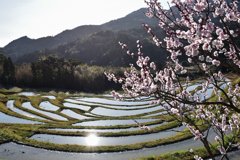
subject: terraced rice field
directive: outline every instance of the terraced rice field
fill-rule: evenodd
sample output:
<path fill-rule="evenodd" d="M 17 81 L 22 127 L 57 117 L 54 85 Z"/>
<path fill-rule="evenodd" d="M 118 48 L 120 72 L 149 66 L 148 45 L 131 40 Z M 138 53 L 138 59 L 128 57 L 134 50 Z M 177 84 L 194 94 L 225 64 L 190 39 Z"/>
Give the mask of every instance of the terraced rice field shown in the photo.
<path fill-rule="evenodd" d="M 178 150 L 187 150 L 190 148 L 197 148 L 203 145 L 201 143 L 192 140 L 192 134 L 187 131 L 184 126 L 177 122 L 164 111 L 162 107 L 157 105 L 150 105 L 152 99 L 147 99 L 140 101 L 132 100 L 118 101 L 114 101 L 111 95 L 73 95 L 52 93 L 47 96 L 28 92 L 20 94 L 7 96 L 8 101 L 5 103 L 0 102 L 0 124 L 2 129 L 0 143 L 0 159 L 13 159 L 17 158 L 24 159 L 44 159 L 44 157 L 53 159 L 74 159 L 78 158 L 91 159 L 124 159 L 137 158 L 144 156 L 157 155 Z M 151 131 L 140 130 L 134 120 L 138 121 L 142 125 L 146 125 L 151 128 Z M 213 143 L 214 135 L 210 132 L 210 138 Z M 33 157 L 37 154 L 40 156 Z"/>

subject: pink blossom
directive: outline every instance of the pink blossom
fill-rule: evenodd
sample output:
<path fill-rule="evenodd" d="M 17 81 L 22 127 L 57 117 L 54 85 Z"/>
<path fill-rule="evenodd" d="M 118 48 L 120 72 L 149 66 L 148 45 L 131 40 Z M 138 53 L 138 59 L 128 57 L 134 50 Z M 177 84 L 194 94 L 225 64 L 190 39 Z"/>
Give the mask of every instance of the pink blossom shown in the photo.
<path fill-rule="evenodd" d="M 231 112 L 226 108 L 225 109 L 224 108 L 225 114 L 229 114 Z"/>
<path fill-rule="evenodd" d="M 172 113 L 177 114 L 178 113 L 178 109 L 172 108 L 171 109 Z"/>
<path fill-rule="evenodd" d="M 208 50 L 209 44 L 208 43 L 204 43 L 202 47 L 203 50 Z"/>
<path fill-rule="evenodd" d="M 238 20 L 236 15 L 232 12 L 228 12 L 230 13 L 226 13 L 226 18 L 230 21 L 237 21 Z"/>
<path fill-rule="evenodd" d="M 151 62 L 150 65 L 150 67 L 154 69 L 155 70 L 156 70 L 156 66 L 154 62 Z"/>
<path fill-rule="evenodd" d="M 191 63 L 192 63 L 192 59 L 190 58 L 188 58 L 188 62 Z"/>
<path fill-rule="evenodd" d="M 208 69 L 207 68 L 207 66 L 204 62 L 202 65 L 204 70 Z"/>
<path fill-rule="evenodd" d="M 214 53 L 215 58 L 216 57 L 218 57 L 218 52 L 216 50 Z"/>
<path fill-rule="evenodd" d="M 201 2 L 194 5 L 194 10 L 199 12 L 203 11 L 206 7 L 206 3 Z"/>
<path fill-rule="evenodd" d="M 195 160 L 204 160 L 202 158 L 197 155 L 194 156 Z"/>
<path fill-rule="evenodd" d="M 116 100 L 122 100 L 122 97 L 119 95 L 120 94 L 114 91 L 111 91 L 111 93 L 115 99 Z"/>
<path fill-rule="evenodd" d="M 200 55 L 199 58 L 200 61 L 204 61 L 204 56 L 202 55 Z"/>
<path fill-rule="evenodd" d="M 220 139 L 217 135 L 215 138 L 216 142 L 220 142 Z"/>
<path fill-rule="evenodd" d="M 221 8 L 217 8 L 215 9 L 215 13 L 218 17 L 218 15 L 222 16 L 224 12 L 225 11 Z"/>
<path fill-rule="evenodd" d="M 183 70 L 182 69 L 181 74 L 183 74 L 187 73 L 187 70 Z"/>
<path fill-rule="evenodd" d="M 143 125 L 142 127 L 141 124 L 134 119 L 133 119 L 139 127 L 141 130 L 146 130 L 151 131 L 151 129 L 147 126 Z"/>
<path fill-rule="evenodd" d="M 217 147 L 221 154 L 226 154 L 226 151 L 224 147 L 223 146 L 219 146 Z"/>
<path fill-rule="evenodd" d="M 212 58 L 208 56 L 206 58 L 206 62 L 212 62 Z"/>
<path fill-rule="evenodd" d="M 146 130 L 151 131 L 151 129 L 147 126 L 143 125 L 143 126 L 139 128 L 142 130 Z"/>
<path fill-rule="evenodd" d="M 219 61 L 215 59 L 212 61 L 213 66 L 214 65 L 219 66 L 220 65 L 220 61 Z"/>
<path fill-rule="evenodd" d="M 223 29 L 219 28 L 216 30 L 216 34 L 219 35 L 223 33 Z"/>

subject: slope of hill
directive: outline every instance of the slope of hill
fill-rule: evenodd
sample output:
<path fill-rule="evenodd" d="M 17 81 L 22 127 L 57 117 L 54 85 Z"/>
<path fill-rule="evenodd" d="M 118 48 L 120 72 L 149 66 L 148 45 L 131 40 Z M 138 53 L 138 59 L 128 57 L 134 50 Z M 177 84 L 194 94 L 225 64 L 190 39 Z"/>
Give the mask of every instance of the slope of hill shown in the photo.
<path fill-rule="evenodd" d="M 144 14 L 147 10 L 146 8 L 142 8 L 138 10 L 133 12 L 122 18 L 116 19 L 118 20 L 113 20 L 109 22 L 105 23 L 102 25 L 105 31 L 106 30 L 110 30 L 114 31 L 121 30 L 126 30 L 134 28 L 140 28 L 142 25 L 142 23 L 146 23 L 150 25 L 151 26 L 156 26 L 157 23 L 156 19 L 154 20 L 151 19 L 144 15 Z"/>
<path fill-rule="evenodd" d="M 109 30 L 105 31 L 100 31 L 86 37 L 78 40 L 79 41 L 70 42 L 66 44 L 61 45 L 56 48 L 51 50 L 47 49 L 43 51 L 37 51 L 30 53 L 26 54 L 18 59 L 16 63 L 30 62 L 38 59 L 39 56 L 48 55 L 52 54 L 60 57 L 80 59 L 80 60 L 89 65 L 108 66 L 108 65 L 115 66 L 123 66 L 122 58 L 126 64 L 130 63 L 134 63 L 135 60 L 129 57 L 126 53 L 126 51 L 122 50 L 118 42 L 119 41 L 126 43 L 131 51 L 137 53 L 136 40 L 140 39 L 143 46 L 142 50 L 145 56 L 147 55 L 151 57 L 154 62 L 160 61 L 163 65 L 166 60 L 166 52 L 157 47 L 152 41 L 151 36 L 147 34 L 144 28 L 140 28 L 138 29 L 133 29 L 125 31 L 116 31 L 114 32 Z M 155 33 L 159 35 L 164 35 L 164 33 L 158 30 L 159 31 Z"/>
<path fill-rule="evenodd" d="M 50 36 L 37 39 L 31 39 L 26 36 L 20 38 L 16 40 L 14 40 L 4 47 L 6 51 L 6 56 L 12 57 L 13 61 L 14 61 L 19 57 L 27 53 L 32 52 L 36 50 L 50 49 L 58 46 L 59 45 L 69 42 L 77 40 L 97 31 L 102 30 L 100 26 L 88 25 L 90 26 L 81 26 L 71 30 L 66 30 L 57 35 L 53 37 Z"/>

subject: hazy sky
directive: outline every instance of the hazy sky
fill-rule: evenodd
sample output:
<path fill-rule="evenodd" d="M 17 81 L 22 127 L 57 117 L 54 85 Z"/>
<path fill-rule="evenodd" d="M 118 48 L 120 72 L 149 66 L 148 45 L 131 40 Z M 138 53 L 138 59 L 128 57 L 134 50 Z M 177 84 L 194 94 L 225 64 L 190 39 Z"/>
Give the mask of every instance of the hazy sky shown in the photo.
<path fill-rule="evenodd" d="M 27 36 L 34 39 L 42 37 L 50 36 L 54 36 L 59 33 L 67 29 L 72 29 L 77 27 L 81 25 L 94 24 L 102 24 L 111 20 L 123 17 L 130 13 L 143 7 L 147 7 L 143 0 L 0 0 L 0 47 L 3 47 L 13 40 L 19 38 L 23 36 Z"/>

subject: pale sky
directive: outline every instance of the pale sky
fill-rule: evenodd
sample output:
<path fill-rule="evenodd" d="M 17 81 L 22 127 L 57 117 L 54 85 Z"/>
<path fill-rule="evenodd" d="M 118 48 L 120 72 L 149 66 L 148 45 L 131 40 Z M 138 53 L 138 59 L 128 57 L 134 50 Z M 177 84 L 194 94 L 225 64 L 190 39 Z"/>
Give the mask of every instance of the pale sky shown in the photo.
<path fill-rule="evenodd" d="M 13 40 L 19 38 L 23 36 L 28 36 L 29 38 L 36 39 L 42 37 L 50 36 L 54 36 L 59 33 L 67 29 L 72 29 L 82 25 L 94 24 L 99 25 L 115 19 L 123 17 L 132 12 L 139 9 L 147 6 L 144 2 L 144 0 L 0 0 L 0 47 L 3 47 Z"/>

